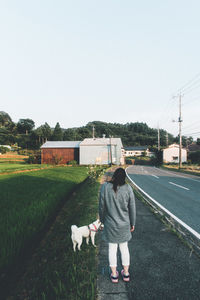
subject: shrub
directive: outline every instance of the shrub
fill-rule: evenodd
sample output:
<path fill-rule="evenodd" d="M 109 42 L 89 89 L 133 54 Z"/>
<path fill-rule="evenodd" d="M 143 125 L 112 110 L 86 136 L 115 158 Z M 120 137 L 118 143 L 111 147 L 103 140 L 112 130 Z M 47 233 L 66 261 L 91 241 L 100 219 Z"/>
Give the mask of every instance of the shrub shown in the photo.
<path fill-rule="evenodd" d="M 189 154 L 189 158 L 192 163 L 195 163 L 200 164 L 200 151 L 194 151 L 196 152 L 192 152 Z"/>
<path fill-rule="evenodd" d="M 40 164 L 41 162 L 41 154 L 39 150 L 38 152 L 36 152 L 32 154 L 31 153 L 27 159 L 25 159 L 25 161 L 26 163 L 31 164 Z"/>
<path fill-rule="evenodd" d="M 91 164 L 88 168 L 88 173 L 87 171 L 88 176 L 91 181 L 96 181 L 96 179 L 104 174 L 105 170 L 102 166 L 92 165 Z"/>
<path fill-rule="evenodd" d="M 61 163 L 63 159 L 63 157 L 57 155 L 57 154 L 55 155 L 54 155 L 52 159 L 54 165 L 55 164 L 56 165 L 61 164 Z"/>
<path fill-rule="evenodd" d="M 9 152 L 9 149 L 3 146 L 0 146 L 0 153 L 5 154 L 8 150 Z"/>
<path fill-rule="evenodd" d="M 72 160 L 67 163 L 69 165 L 76 166 L 77 165 L 77 161 L 76 160 Z"/>

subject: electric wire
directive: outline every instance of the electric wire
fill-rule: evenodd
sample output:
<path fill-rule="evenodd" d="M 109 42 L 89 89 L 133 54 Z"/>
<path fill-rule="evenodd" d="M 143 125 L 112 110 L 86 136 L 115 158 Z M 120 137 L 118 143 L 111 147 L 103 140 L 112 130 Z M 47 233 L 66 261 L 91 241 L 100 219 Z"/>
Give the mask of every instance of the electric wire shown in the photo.
<path fill-rule="evenodd" d="M 175 95 L 181 94 L 183 93 L 188 89 L 192 87 L 192 86 L 200 81 L 200 73 L 198 73 L 194 78 L 190 80 L 179 89 L 178 88 L 177 92 L 173 93 Z"/>
<path fill-rule="evenodd" d="M 196 97 L 192 99 L 190 98 L 183 102 L 182 105 L 184 106 L 189 103 L 190 103 L 190 104 L 199 100 L 200 102 L 200 95 L 196 96 Z"/>
<path fill-rule="evenodd" d="M 189 136 L 196 135 L 200 135 L 200 132 L 193 132 L 191 133 L 186 133 L 183 135 Z"/>
<path fill-rule="evenodd" d="M 163 125 L 168 124 L 168 126 L 171 122 L 171 128 L 172 126 L 172 122 L 177 123 L 178 123 L 178 107 L 177 98 L 181 95 L 183 100 L 182 103 L 182 107 L 188 110 L 186 112 L 186 116 L 192 107 L 193 108 L 190 103 L 193 103 L 199 100 L 200 100 L 200 95 L 194 95 L 194 91 L 195 93 L 200 87 L 200 73 L 197 74 L 197 75 L 186 83 L 179 89 L 178 89 L 176 93 L 173 93 L 174 97 L 170 98 L 163 110 L 159 119 L 159 124 L 164 128 L 165 126 Z M 199 129 L 200 126 L 198 126 L 200 121 L 196 121 L 192 123 L 185 126 L 184 127 L 184 122 L 183 124 L 182 131 L 184 135 L 192 135 L 194 136 L 200 134 Z M 190 105 L 190 109 L 187 109 L 188 108 L 188 104 Z M 194 99 L 191 99 L 191 95 L 193 95 L 192 98 Z M 175 106 L 175 104 L 177 106 L 177 110 Z M 175 118 L 174 114 L 177 114 Z M 183 120 L 184 118 L 184 113 L 183 115 Z M 177 132 L 178 130 L 178 125 L 177 127 Z M 190 94 L 189 96 L 187 95 Z"/>

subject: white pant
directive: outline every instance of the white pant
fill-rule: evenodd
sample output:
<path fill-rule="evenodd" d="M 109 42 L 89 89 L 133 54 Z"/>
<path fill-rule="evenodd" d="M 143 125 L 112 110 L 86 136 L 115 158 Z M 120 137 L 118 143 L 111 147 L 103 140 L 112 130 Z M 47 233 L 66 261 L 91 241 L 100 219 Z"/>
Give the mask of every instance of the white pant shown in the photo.
<path fill-rule="evenodd" d="M 128 242 L 123 242 L 125 243 L 119 243 L 119 248 L 121 253 L 122 265 L 125 266 L 129 266 L 130 264 L 130 256 L 128 246 Z M 118 244 L 116 243 L 110 243 L 108 244 L 109 252 L 109 263 L 110 267 L 117 267 L 117 252 Z"/>

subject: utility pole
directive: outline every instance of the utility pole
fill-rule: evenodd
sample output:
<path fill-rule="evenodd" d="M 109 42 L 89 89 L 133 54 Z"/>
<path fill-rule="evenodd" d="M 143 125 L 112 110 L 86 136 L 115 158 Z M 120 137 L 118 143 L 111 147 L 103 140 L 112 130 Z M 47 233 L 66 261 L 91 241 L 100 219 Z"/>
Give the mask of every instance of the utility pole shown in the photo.
<path fill-rule="evenodd" d="M 182 121 L 181 106 L 181 102 L 182 96 L 180 93 L 179 98 L 179 120 L 178 118 L 179 126 L 179 170 L 182 166 L 182 138 L 181 125 Z"/>
<path fill-rule="evenodd" d="M 95 131 L 95 126 L 93 124 L 92 136 L 93 134 L 93 140 L 95 137 L 95 133 L 94 135 Z"/>
<path fill-rule="evenodd" d="M 159 125 L 158 128 L 158 151 L 160 151 L 160 134 Z"/>
<path fill-rule="evenodd" d="M 168 148 L 168 133 L 166 133 L 166 145 Z"/>
<path fill-rule="evenodd" d="M 110 164 L 112 167 L 112 150 L 111 137 L 113 136 L 110 136 L 110 158 L 111 162 Z"/>

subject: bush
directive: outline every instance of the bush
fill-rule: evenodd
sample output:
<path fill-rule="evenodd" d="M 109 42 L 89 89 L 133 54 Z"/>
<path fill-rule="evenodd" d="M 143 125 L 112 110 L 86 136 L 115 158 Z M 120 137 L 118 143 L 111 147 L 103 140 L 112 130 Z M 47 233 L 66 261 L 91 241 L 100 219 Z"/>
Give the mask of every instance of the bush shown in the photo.
<path fill-rule="evenodd" d="M 61 163 L 63 159 L 63 157 L 56 155 L 55 154 L 52 158 L 52 160 L 53 164 L 57 165 L 61 164 Z"/>
<path fill-rule="evenodd" d="M 4 154 L 9 151 L 9 149 L 3 146 L 0 146 L 0 153 Z"/>
<path fill-rule="evenodd" d="M 192 163 L 195 163 L 200 164 L 200 151 L 194 151 L 196 152 L 189 153 L 189 158 Z"/>
<path fill-rule="evenodd" d="M 40 164 L 41 162 L 41 154 L 39 150 L 38 152 L 36 152 L 32 154 L 31 153 L 27 159 L 25 159 L 25 161 L 26 163 L 31 164 Z"/>
<path fill-rule="evenodd" d="M 103 167 L 95 165 L 93 166 L 94 165 L 89 165 L 91 166 L 87 167 L 88 169 L 88 173 L 87 171 L 88 176 L 91 181 L 96 181 L 96 179 L 104 174 L 105 170 Z"/>
<path fill-rule="evenodd" d="M 76 160 L 72 160 L 67 163 L 69 165 L 76 166 L 77 165 L 77 161 Z"/>

